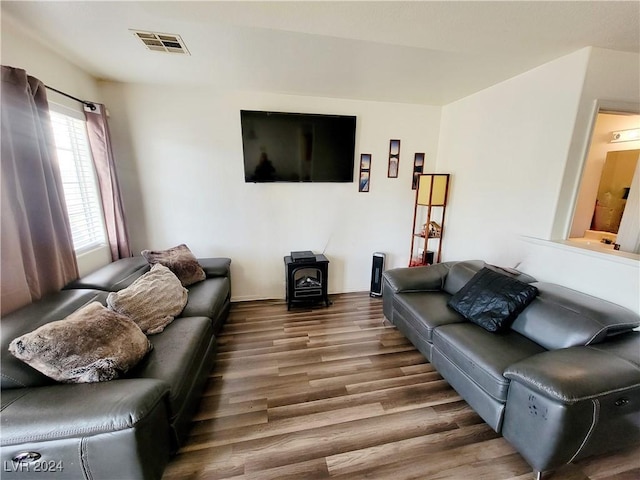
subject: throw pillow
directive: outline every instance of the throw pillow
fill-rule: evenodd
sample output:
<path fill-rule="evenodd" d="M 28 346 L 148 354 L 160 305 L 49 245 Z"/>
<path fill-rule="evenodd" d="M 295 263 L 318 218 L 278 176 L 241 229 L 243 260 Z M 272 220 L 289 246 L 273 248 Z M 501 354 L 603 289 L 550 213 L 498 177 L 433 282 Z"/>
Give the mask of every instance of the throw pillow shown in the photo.
<path fill-rule="evenodd" d="M 140 253 L 151 265 L 159 263 L 169 268 L 180 280 L 183 286 L 187 286 L 205 279 L 206 275 L 204 271 L 194 255 L 184 243 L 175 247 L 166 250 L 158 251 L 144 250 Z"/>
<path fill-rule="evenodd" d="M 88 383 L 106 381 L 117 378 L 134 366 L 152 349 L 152 345 L 137 325 L 126 317 L 108 309 L 98 302 L 93 302 L 76 311 L 64 319 L 46 324 L 31 332 L 14 339 L 9 346 L 9 351 L 17 358 L 49 377 L 61 382 L 72 383 Z"/>
<path fill-rule="evenodd" d="M 111 292 L 107 298 L 107 304 L 112 310 L 129 317 L 138 325 L 143 332 L 149 335 L 162 332 L 184 308 L 188 299 L 188 293 L 174 273 L 162 264 L 155 264 L 150 271 L 140 277 L 128 287 L 117 292 Z"/>
<path fill-rule="evenodd" d="M 533 286 L 485 267 L 479 271 L 455 294 L 450 298 L 448 305 L 469 320 L 481 326 L 491 332 L 501 332 L 508 329 L 517 316 L 538 294 L 537 288 Z"/>

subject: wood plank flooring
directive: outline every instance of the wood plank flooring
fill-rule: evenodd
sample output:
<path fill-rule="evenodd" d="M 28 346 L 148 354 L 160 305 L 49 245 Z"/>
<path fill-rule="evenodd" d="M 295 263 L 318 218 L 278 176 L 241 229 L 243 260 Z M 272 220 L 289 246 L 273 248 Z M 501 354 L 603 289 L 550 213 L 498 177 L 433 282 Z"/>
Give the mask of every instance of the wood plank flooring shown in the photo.
<path fill-rule="evenodd" d="M 168 465 L 163 480 L 208 479 L 336 479 L 403 479 L 527 480 L 535 478 L 530 467 L 512 447 L 481 420 L 395 327 L 384 321 L 381 299 L 371 299 L 367 293 L 333 295 L 331 307 L 295 308 L 288 312 L 284 301 L 243 302 L 232 304 L 230 316 L 219 337 L 216 362 L 186 444 Z M 547 478 L 556 480 L 623 480 L 640 479 L 640 447 L 607 456 L 593 458 L 562 468 Z"/>

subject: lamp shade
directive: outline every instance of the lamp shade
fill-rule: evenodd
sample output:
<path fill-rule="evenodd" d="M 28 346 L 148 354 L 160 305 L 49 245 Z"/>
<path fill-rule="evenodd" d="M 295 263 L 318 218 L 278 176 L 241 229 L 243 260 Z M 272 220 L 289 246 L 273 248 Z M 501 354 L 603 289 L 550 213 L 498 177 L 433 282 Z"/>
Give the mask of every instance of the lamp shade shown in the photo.
<path fill-rule="evenodd" d="M 434 206 L 442 206 L 446 205 L 447 196 L 448 174 L 425 174 L 420 175 L 418 187 L 417 202 L 419 205 Z"/>

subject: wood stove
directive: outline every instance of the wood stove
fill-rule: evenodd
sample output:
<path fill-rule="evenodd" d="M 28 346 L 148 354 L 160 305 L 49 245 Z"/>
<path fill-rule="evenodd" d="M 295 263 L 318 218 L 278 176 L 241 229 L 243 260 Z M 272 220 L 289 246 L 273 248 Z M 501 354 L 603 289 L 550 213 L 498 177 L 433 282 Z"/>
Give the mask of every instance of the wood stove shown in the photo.
<path fill-rule="evenodd" d="M 329 261 L 323 254 L 317 255 L 309 251 L 304 251 L 300 252 L 291 252 L 291 255 L 284 257 L 286 280 L 286 296 L 288 311 L 292 305 L 301 304 L 309 304 L 320 301 L 324 301 L 326 306 L 329 307 L 328 290 L 328 267 Z"/>

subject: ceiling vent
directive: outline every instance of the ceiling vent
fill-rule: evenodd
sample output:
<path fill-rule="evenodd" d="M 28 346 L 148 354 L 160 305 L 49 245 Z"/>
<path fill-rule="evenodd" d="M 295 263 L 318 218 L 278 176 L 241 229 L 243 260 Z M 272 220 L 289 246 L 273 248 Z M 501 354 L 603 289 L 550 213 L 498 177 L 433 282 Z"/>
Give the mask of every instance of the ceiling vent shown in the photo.
<path fill-rule="evenodd" d="M 145 31 L 131 30 L 134 35 L 141 41 L 148 50 L 170 53 L 190 55 L 188 50 L 182 39 L 179 35 Z"/>

